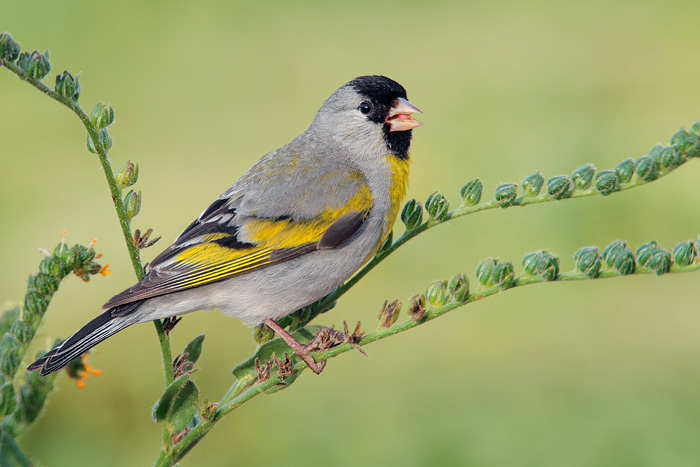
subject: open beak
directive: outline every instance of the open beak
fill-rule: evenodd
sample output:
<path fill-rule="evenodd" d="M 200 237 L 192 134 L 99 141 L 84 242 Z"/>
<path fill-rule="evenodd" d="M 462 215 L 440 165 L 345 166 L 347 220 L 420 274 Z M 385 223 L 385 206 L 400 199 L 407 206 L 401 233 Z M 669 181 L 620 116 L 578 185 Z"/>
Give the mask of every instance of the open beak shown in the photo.
<path fill-rule="evenodd" d="M 397 98 L 393 103 L 385 122 L 390 125 L 389 132 L 410 130 L 411 129 L 423 125 L 423 123 L 413 119 L 411 115 L 413 113 L 422 113 L 418 108 L 413 105 L 407 100 L 403 98 Z"/>

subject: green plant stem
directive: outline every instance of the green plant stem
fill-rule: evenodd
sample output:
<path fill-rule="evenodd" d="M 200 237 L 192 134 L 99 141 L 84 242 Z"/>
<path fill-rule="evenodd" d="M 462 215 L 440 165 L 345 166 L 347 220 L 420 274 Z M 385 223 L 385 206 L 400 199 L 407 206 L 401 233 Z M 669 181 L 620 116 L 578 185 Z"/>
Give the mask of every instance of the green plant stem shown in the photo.
<path fill-rule="evenodd" d="M 144 275 L 143 267 L 141 263 L 139 251 L 135 244 L 131 231 L 130 224 L 121 196 L 121 191 L 115 179 L 106 151 L 99 138 L 99 131 L 93 124 L 90 118 L 81 106 L 76 102 L 57 93 L 39 80 L 29 77 L 16 64 L 0 59 L 0 63 L 19 77 L 33 86 L 46 95 L 68 107 L 79 117 L 90 137 L 105 175 L 110 191 L 113 204 L 116 211 L 133 269 L 138 280 L 142 279 Z M 161 350 L 166 388 L 173 380 L 172 353 L 168 334 L 164 330 L 160 320 L 153 321 L 156 330 Z"/>
<path fill-rule="evenodd" d="M 212 417 L 202 420 L 193 428 L 169 451 L 162 450 L 153 467 L 172 466 L 193 447 L 204 436 L 211 430 L 217 421 L 246 402 L 278 384 L 277 374 L 273 374 L 268 380 L 253 383 L 253 377 L 236 381 L 219 403 Z M 498 286 L 485 287 L 471 293 L 464 302 L 452 301 L 442 306 L 428 310 L 420 321 L 409 319 L 387 328 L 380 328 L 363 336 L 357 345 L 364 346 L 371 343 L 414 328 L 424 323 L 439 317 L 455 309 L 506 290 L 528 285 L 547 282 L 581 281 L 618 277 L 623 276 L 615 270 L 609 269 L 603 271 L 594 279 L 581 272 L 573 271 L 559 274 L 554 280 L 548 281 L 541 276 L 521 276 L 515 279 L 509 289 L 503 289 Z M 313 355 L 317 362 L 324 361 L 354 349 L 353 345 L 343 344 Z M 673 265 L 668 273 L 682 273 L 700 270 L 700 259 L 693 264 L 686 266 Z M 630 276 L 655 274 L 651 268 L 640 267 Z M 299 362 L 292 367 L 294 373 L 308 368 L 305 362 Z"/>
<path fill-rule="evenodd" d="M 302 327 L 319 314 L 328 310 L 330 306 L 342 296 L 369 272 L 388 256 L 400 247 L 416 236 L 434 227 L 464 216 L 478 212 L 494 209 L 503 209 L 495 199 L 469 206 L 463 205 L 449 212 L 441 219 L 430 218 L 413 229 L 407 230 L 385 250 L 379 252 L 359 271 L 350 279 L 314 305 L 314 310 L 308 320 L 301 323 Z M 593 187 L 585 190 L 577 189 L 567 198 L 557 199 L 546 193 L 535 196 L 519 196 L 511 206 L 519 206 L 523 207 L 528 205 L 570 199 L 601 195 L 597 188 Z M 635 176 L 635 179 L 620 185 L 616 192 L 627 190 L 650 183 L 652 181 L 646 181 Z M 656 180 L 675 170 L 675 169 L 660 172 Z"/>

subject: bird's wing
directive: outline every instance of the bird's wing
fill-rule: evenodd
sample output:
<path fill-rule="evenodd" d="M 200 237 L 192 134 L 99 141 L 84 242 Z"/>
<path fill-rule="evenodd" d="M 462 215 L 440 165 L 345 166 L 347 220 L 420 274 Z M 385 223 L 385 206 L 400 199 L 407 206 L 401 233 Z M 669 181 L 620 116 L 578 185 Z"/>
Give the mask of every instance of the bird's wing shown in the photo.
<path fill-rule="evenodd" d="M 178 236 L 174 243 L 151 262 L 149 272 L 140 282 L 109 300 L 103 308 L 119 307 L 114 313 L 119 313 L 121 308 L 130 303 L 215 282 L 240 274 L 285 261 L 316 250 L 338 247 L 359 229 L 372 207 L 372 194 L 359 171 L 348 169 L 335 169 L 331 171 L 321 171 L 321 176 L 306 175 L 295 181 L 303 186 L 294 186 L 294 182 L 277 183 L 258 183 L 246 188 L 245 177 L 218 199 Z"/>

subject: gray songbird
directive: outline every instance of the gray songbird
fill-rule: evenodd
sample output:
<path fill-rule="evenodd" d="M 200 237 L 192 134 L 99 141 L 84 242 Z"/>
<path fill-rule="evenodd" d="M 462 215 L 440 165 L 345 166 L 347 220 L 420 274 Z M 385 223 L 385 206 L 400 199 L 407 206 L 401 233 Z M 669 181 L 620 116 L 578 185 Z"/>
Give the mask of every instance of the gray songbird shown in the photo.
<path fill-rule="evenodd" d="M 135 285 L 111 298 L 103 307 L 105 311 L 29 366 L 29 370 L 40 369 L 43 376 L 56 371 L 103 340 L 133 324 L 216 308 L 251 325 L 265 323 L 279 334 L 315 373 L 320 373 L 324 365 L 315 362 L 308 350 L 275 322 L 325 296 L 346 280 L 372 257 L 391 231 L 406 191 L 409 168 L 409 151 L 412 129 L 422 124 L 410 115 L 420 111 L 409 102 L 403 86 L 384 76 L 361 76 L 343 85 L 324 102 L 310 126 L 290 143 L 264 156 L 193 221 L 169 247 L 153 260 L 145 277 Z"/>

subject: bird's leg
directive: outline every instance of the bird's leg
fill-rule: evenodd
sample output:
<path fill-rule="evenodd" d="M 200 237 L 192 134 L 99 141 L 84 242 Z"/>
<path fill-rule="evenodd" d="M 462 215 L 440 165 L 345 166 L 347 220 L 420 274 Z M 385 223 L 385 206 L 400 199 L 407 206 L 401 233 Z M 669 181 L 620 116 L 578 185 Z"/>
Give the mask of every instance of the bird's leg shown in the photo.
<path fill-rule="evenodd" d="M 309 367 L 315 374 L 320 374 L 325 367 L 326 361 L 319 362 L 317 363 L 310 354 L 310 349 L 313 345 L 312 342 L 306 345 L 301 344 L 290 334 L 286 330 L 280 326 L 272 319 L 267 319 L 263 322 L 276 332 L 294 351 Z"/>

